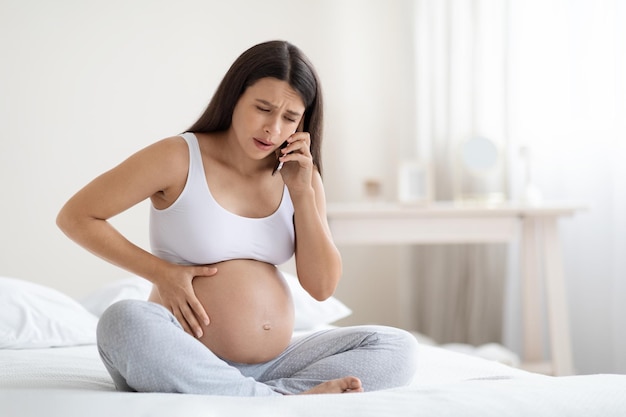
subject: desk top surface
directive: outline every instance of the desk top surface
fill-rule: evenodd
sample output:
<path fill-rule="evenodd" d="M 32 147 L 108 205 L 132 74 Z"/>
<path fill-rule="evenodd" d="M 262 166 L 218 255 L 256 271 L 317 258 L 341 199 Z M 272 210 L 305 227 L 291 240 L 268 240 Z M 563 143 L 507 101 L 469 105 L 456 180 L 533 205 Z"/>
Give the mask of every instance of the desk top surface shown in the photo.
<path fill-rule="evenodd" d="M 585 205 L 573 203 L 546 203 L 538 205 L 528 205 L 514 202 L 493 204 L 469 203 L 439 201 L 424 204 L 416 205 L 385 202 L 328 203 L 327 214 L 330 219 L 336 219 L 349 217 L 362 218 L 393 217 L 397 218 L 410 217 L 454 217 L 458 216 L 469 217 L 513 217 L 536 216 L 570 216 L 579 211 L 587 210 Z"/>

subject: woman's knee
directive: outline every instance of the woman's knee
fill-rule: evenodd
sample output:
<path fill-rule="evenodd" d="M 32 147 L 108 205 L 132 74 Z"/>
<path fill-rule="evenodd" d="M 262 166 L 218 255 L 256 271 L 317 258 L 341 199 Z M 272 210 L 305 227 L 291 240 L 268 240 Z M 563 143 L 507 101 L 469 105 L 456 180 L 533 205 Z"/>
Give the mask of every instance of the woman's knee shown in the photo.
<path fill-rule="evenodd" d="M 116 327 L 121 324 L 130 325 L 143 315 L 143 307 L 144 301 L 136 300 L 123 300 L 115 303 L 108 307 L 102 314 L 98 323 L 98 333 L 101 333 L 112 327 Z"/>
<path fill-rule="evenodd" d="M 388 349 L 400 352 L 408 352 L 412 353 L 417 351 L 418 342 L 414 335 L 407 331 L 399 328 L 384 326 L 362 326 L 366 331 L 378 335 L 379 343 L 384 343 Z"/>
<path fill-rule="evenodd" d="M 418 343 L 417 339 L 414 335 L 407 331 L 399 329 L 397 329 L 397 352 L 403 359 L 406 365 L 407 377 L 412 378 L 417 370 L 418 350 Z"/>
<path fill-rule="evenodd" d="M 393 385 L 405 385 L 412 381 L 417 370 L 418 350 L 418 343 L 416 337 L 409 332 L 398 328 L 381 326 L 376 329 L 379 343 L 387 352 L 387 365 L 391 371 L 394 380 Z"/>
<path fill-rule="evenodd" d="M 97 328 L 97 338 L 99 342 L 105 340 L 114 339 L 119 341 L 126 335 L 139 334 L 141 330 L 146 328 L 150 322 L 155 320 L 162 322 L 163 320 L 170 321 L 169 314 L 164 308 L 159 305 L 149 302 L 141 300 L 123 300 L 115 303 L 110 306 L 104 311 L 99 320 Z"/>

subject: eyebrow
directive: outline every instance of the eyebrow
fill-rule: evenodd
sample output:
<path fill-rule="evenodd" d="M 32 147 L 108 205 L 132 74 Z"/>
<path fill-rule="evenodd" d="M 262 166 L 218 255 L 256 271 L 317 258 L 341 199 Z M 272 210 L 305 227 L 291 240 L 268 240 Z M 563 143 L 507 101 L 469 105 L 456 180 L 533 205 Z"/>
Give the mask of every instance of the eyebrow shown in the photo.
<path fill-rule="evenodd" d="M 274 105 L 266 100 L 262 99 L 255 99 L 255 101 L 256 101 L 267 106 L 273 108 L 274 110 L 277 106 Z M 297 117 L 301 116 L 301 113 L 291 110 L 287 109 L 286 112 L 295 117 Z"/>

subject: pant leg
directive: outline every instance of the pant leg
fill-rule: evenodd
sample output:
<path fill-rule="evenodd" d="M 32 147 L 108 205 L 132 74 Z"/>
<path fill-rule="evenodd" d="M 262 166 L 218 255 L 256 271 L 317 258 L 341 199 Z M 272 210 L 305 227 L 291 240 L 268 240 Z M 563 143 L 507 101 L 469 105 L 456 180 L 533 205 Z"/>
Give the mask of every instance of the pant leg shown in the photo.
<path fill-rule="evenodd" d="M 102 359 L 118 389 L 145 392 L 161 392 L 243 396 L 260 396 L 281 395 L 270 387 L 251 378 L 242 375 L 240 371 L 226 363 L 215 355 L 199 341 L 184 331 L 174 316 L 166 308 L 154 303 L 136 300 L 125 300 L 114 304 L 105 311 L 99 321 L 97 332 L 98 348 Z"/>
<path fill-rule="evenodd" d="M 357 326 L 320 331 L 313 334 L 295 339 L 287 349 L 276 359 L 260 367 L 252 367 L 238 366 L 243 374 L 247 374 L 285 394 L 304 392 L 323 382 L 347 376 L 355 376 L 361 379 L 365 391 L 381 390 L 406 385 L 411 381 L 415 374 L 417 362 L 417 342 L 414 336 L 403 330 L 382 326 Z"/>

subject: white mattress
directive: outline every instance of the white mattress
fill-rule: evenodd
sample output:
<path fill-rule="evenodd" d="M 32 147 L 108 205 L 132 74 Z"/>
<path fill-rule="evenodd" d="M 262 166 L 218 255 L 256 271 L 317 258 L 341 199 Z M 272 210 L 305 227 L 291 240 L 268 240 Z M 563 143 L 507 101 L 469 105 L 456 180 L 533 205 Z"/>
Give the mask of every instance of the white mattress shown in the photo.
<path fill-rule="evenodd" d="M 430 346 L 419 345 L 420 362 L 416 378 L 410 386 L 391 390 L 357 394 L 244 398 L 172 394 L 123 393 L 115 391 L 111 380 L 100 360 L 94 345 L 76 347 L 18 350 L 0 350 L 0 417 L 140 416 L 273 416 L 357 416 L 361 417 L 378 416 L 541 416 L 626 416 L 626 375 L 598 375 L 555 378 L 526 372 L 494 362 Z"/>

